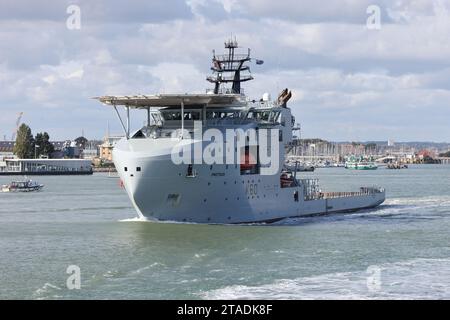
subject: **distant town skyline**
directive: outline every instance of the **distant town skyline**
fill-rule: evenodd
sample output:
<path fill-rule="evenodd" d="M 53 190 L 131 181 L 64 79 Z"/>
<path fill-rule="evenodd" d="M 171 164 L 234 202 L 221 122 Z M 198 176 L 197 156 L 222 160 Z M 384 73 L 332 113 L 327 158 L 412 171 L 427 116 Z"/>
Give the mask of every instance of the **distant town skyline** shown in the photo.
<path fill-rule="evenodd" d="M 330 141 L 418 141 L 449 142 L 450 136 L 450 0 L 379 1 L 359 0 L 342 1 L 331 0 L 321 5 L 311 0 L 288 0 L 275 2 L 270 0 L 210 0 L 96 1 L 4 0 L 0 4 L 0 139 L 12 137 L 19 112 L 23 112 L 22 121 L 32 127 L 33 133 L 47 131 L 53 140 L 73 139 L 83 134 L 90 139 L 102 139 L 106 134 L 109 122 L 110 134 L 121 134 L 120 126 L 111 108 L 103 106 L 91 97 L 109 94 L 140 94 L 200 92 L 211 86 L 205 79 L 210 73 L 211 50 L 223 51 L 223 41 L 235 35 L 241 47 L 251 48 L 253 57 L 264 60 L 264 65 L 251 65 L 255 80 L 244 85 L 245 91 L 251 99 L 258 99 L 267 91 L 273 98 L 285 87 L 292 89 L 293 97 L 289 104 L 302 128 L 302 137 L 324 139 Z M 132 124 L 136 128 L 142 125 L 145 116 L 138 112 L 132 115 Z"/>

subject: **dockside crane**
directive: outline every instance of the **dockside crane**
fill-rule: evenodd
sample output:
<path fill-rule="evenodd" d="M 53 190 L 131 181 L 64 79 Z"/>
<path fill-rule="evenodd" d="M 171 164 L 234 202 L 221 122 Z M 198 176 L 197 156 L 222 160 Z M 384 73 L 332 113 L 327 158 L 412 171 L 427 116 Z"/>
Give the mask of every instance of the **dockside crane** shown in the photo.
<path fill-rule="evenodd" d="M 18 117 L 16 121 L 16 127 L 12 135 L 11 140 L 11 141 L 15 141 L 16 135 L 18 131 L 19 127 L 23 114 L 23 112 L 19 112 Z"/>

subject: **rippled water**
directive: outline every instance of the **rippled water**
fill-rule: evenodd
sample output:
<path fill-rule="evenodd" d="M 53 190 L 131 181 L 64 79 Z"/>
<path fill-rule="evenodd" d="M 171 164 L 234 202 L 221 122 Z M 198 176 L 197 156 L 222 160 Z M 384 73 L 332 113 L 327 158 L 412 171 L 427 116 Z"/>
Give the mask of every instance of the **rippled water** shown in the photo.
<path fill-rule="evenodd" d="M 342 191 L 373 184 L 387 187 L 387 202 L 377 209 L 350 214 L 311 218 L 287 219 L 273 225 L 229 226 L 144 222 L 136 220 L 127 197 L 118 185 L 118 180 L 101 174 L 88 177 L 36 177 L 46 188 L 40 193 L 18 194 L 0 193 L 0 298 L 51 299 L 93 298 L 212 299 L 285 298 L 289 299 L 358 298 L 387 298 L 391 299 L 414 298 L 450 298 L 450 166 L 427 165 L 401 170 L 352 171 L 343 169 L 322 169 L 302 175 L 320 177 L 322 189 Z M 66 286 L 68 265 L 78 265 L 81 271 L 81 290 L 69 290 Z M 0 184 L 8 182 L 14 177 L 0 177 Z"/>

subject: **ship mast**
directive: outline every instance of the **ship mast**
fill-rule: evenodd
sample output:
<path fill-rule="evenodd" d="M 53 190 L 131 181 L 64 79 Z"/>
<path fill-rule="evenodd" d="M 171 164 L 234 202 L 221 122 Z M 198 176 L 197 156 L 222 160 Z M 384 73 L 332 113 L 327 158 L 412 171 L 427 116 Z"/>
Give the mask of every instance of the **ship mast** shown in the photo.
<path fill-rule="evenodd" d="M 246 54 L 237 53 L 235 52 L 238 47 L 236 39 L 230 39 L 224 43 L 228 52 L 217 56 L 213 49 L 212 67 L 213 74 L 207 78 L 208 81 L 215 84 L 214 90 L 214 94 L 225 93 L 241 94 L 241 82 L 252 80 L 253 78 L 250 72 L 250 67 L 244 63 L 251 61 L 250 52 L 250 48 Z M 222 88 L 226 90 L 221 90 L 221 85 L 229 83 L 232 83 L 231 88 Z M 256 64 L 262 64 L 263 60 L 256 60 Z"/>

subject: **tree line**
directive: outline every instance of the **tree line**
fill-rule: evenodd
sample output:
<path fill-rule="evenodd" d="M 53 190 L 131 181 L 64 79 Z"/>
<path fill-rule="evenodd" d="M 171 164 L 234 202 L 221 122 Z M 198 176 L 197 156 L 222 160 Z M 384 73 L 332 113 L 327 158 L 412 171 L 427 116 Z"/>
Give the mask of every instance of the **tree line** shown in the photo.
<path fill-rule="evenodd" d="M 46 132 L 41 132 L 36 134 L 36 136 L 33 136 L 31 129 L 29 126 L 23 123 L 18 129 L 15 143 L 13 153 L 19 158 L 25 159 L 38 158 L 41 156 L 48 156 L 54 151 L 54 147 L 50 140 L 49 134 Z"/>

